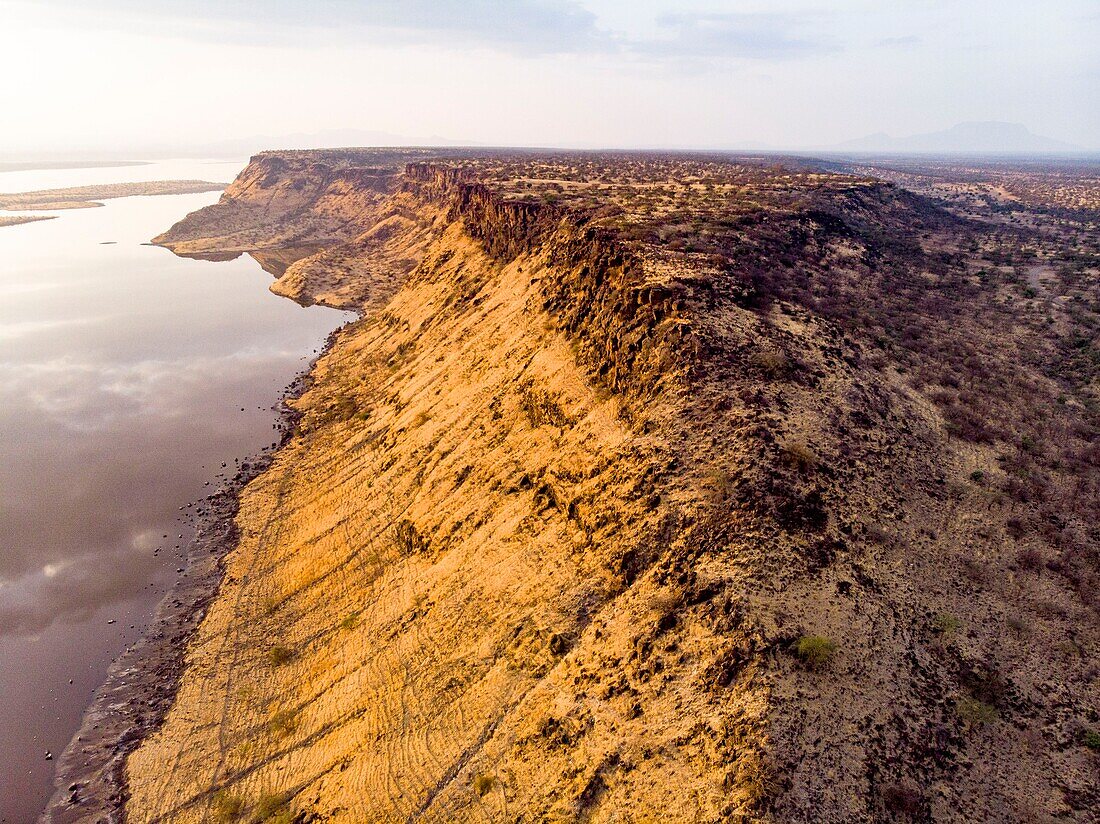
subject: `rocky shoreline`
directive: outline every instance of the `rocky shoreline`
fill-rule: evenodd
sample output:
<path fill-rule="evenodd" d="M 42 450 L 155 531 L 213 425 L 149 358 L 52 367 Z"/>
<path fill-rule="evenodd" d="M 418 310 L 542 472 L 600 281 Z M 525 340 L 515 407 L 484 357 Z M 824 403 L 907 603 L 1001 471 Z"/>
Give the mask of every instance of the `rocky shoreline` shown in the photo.
<path fill-rule="evenodd" d="M 124 822 L 127 793 L 125 770 L 127 756 L 158 729 L 171 706 L 184 668 L 188 645 L 222 582 L 225 557 L 237 546 L 238 532 L 235 521 L 243 489 L 266 470 L 294 430 L 301 414 L 290 404 L 310 387 L 315 364 L 332 346 L 342 328 L 333 331 L 309 364 L 284 391 L 278 406 L 278 444 L 242 461 L 236 474 L 200 503 L 194 535 L 188 547 L 184 573 L 160 603 L 144 636 L 114 661 L 86 711 L 82 725 L 59 759 L 55 781 L 55 792 L 39 819 L 39 824 L 69 824 L 73 822 Z"/>

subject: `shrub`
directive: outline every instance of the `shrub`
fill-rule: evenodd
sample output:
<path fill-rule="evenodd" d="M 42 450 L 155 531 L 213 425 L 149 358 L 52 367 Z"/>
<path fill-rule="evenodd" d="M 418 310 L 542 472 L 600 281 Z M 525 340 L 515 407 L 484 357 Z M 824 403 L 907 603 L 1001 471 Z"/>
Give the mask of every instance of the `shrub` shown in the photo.
<path fill-rule="evenodd" d="M 1017 565 L 1023 570 L 1034 571 L 1041 569 L 1044 564 L 1044 559 L 1042 553 L 1037 549 L 1033 547 L 1028 547 L 1018 552 L 1016 556 Z"/>
<path fill-rule="evenodd" d="M 1082 734 L 1082 742 L 1085 747 L 1095 751 L 1100 751 L 1100 732 L 1090 729 L 1085 729 Z"/>
<path fill-rule="evenodd" d="M 534 428 L 547 424 L 561 428 L 568 425 L 572 422 L 562 409 L 557 399 L 550 392 L 528 386 L 523 391 L 520 399 L 521 407 L 526 415 L 530 424 Z"/>
<path fill-rule="evenodd" d="M 495 780 L 493 776 L 484 774 L 478 774 L 473 780 L 473 788 L 479 797 L 483 797 L 490 792 L 495 784 Z"/>
<path fill-rule="evenodd" d="M 284 794 L 267 793 L 261 796 L 256 803 L 251 816 L 251 822 L 267 822 L 271 824 L 280 824 L 285 821 L 289 824 L 292 820 L 290 813 L 286 808 L 288 797 Z"/>
<path fill-rule="evenodd" d="M 240 798 L 230 795 L 224 790 L 220 790 L 213 795 L 213 809 L 215 820 L 219 822 L 232 822 L 237 820 L 242 814 L 244 807 L 244 803 Z"/>
<path fill-rule="evenodd" d="M 294 658 L 294 651 L 284 646 L 274 646 L 268 652 L 268 660 L 272 667 L 282 666 Z"/>
<path fill-rule="evenodd" d="M 781 446 L 782 453 L 785 461 L 804 471 L 812 469 L 817 466 L 819 459 L 815 452 L 804 442 L 796 440 L 785 441 Z"/>
<path fill-rule="evenodd" d="M 291 710 L 280 710 L 273 715 L 268 724 L 270 731 L 281 737 L 293 733 L 297 726 L 297 720 L 295 712 Z"/>
<path fill-rule="evenodd" d="M 341 629 L 348 630 L 352 629 L 358 625 L 360 611 L 357 610 L 350 613 L 342 619 L 339 625 Z"/>
<path fill-rule="evenodd" d="M 951 634 L 961 628 L 962 623 L 959 619 L 952 615 L 947 613 L 939 613 L 932 619 L 932 629 L 936 632 L 943 635 Z"/>
<path fill-rule="evenodd" d="M 428 543 L 419 532 L 411 521 L 407 519 L 403 519 L 394 526 L 391 535 L 392 541 L 400 553 L 406 556 L 414 555 L 427 551 Z"/>
<path fill-rule="evenodd" d="M 998 717 L 996 708 L 975 698 L 967 696 L 959 699 L 956 704 L 956 713 L 966 725 L 973 728 L 990 723 Z"/>
<path fill-rule="evenodd" d="M 808 669 L 816 670 L 822 668 L 831 658 L 837 649 L 837 644 L 828 638 L 821 636 L 807 635 L 799 638 L 794 644 L 794 653 Z"/>

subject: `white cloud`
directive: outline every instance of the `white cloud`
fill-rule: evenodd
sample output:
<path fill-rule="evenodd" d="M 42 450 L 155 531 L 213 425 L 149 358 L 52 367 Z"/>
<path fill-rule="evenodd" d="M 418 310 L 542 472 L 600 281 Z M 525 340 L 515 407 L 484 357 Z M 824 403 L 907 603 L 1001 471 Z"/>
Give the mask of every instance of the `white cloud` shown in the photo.
<path fill-rule="evenodd" d="M 1097 145 L 1100 111 L 1092 102 L 1100 60 L 1098 23 L 1091 0 L 990 0 L 883 3 L 872 0 L 691 0 L 497 0 L 260 2 L 256 0 L 0 0 L 0 50 L 11 65 L 34 65 L 33 76 L 0 85 L 0 111 L 17 112 L 0 132 L 1 147 L 141 146 L 347 129 L 389 132 L 422 139 L 437 135 L 493 145 L 736 147 L 747 143 L 788 147 L 824 145 L 874 132 L 901 134 L 934 131 L 968 119 L 1011 121 L 1072 144 Z"/>

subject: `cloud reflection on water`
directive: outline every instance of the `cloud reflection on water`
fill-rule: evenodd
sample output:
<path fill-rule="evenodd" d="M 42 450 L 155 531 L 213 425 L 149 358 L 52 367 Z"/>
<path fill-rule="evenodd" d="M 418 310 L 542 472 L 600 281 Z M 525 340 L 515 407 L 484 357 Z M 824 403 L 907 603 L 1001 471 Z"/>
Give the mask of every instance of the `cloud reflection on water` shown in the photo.
<path fill-rule="evenodd" d="M 33 821 L 49 794 L 54 762 L 44 761 L 43 750 L 61 751 L 78 726 L 83 709 L 111 659 L 135 639 L 182 564 L 174 549 L 189 533 L 180 508 L 212 491 L 219 472 L 274 441 L 272 404 L 325 336 L 348 316 L 323 308 L 304 309 L 267 291 L 272 279 L 248 256 L 224 264 L 187 260 L 143 243 L 192 210 L 216 201 L 216 193 L 109 200 L 104 208 L 75 211 L 62 219 L 0 230 L 0 552 L 0 800 L 0 821 Z M 139 168 L 152 179 L 206 177 L 206 166 L 181 162 Z"/>
<path fill-rule="evenodd" d="M 146 593 L 153 572 L 164 565 L 152 553 L 157 546 L 170 550 L 178 542 L 177 503 L 195 494 L 223 462 L 232 462 L 238 444 L 256 430 L 256 417 L 271 418 L 268 409 L 228 407 L 227 400 L 262 397 L 272 401 L 278 392 L 269 377 L 302 357 L 296 351 L 252 349 L 219 356 L 104 364 L 64 357 L 0 373 L 0 398 L 20 440 L 0 445 L 0 457 L 25 483 L 5 484 L 0 497 L 6 515 L 0 525 L 0 544 L 10 549 L 0 555 L 0 634 L 36 633 L 56 620 L 86 620 L 96 609 Z M 185 470 L 198 459 L 199 474 Z"/>

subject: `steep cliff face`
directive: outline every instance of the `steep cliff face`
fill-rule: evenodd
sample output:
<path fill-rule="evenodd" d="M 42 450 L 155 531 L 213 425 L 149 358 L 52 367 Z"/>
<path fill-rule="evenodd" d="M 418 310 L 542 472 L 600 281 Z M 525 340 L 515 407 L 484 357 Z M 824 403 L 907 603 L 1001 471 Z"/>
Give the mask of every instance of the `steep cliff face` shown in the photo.
<path fill-rule="evenodd" d="M 188 648 L 185 675 L 166 722 L 127 761 L 127 821 L 942 821 L 1093 820 L 1095 757 L 1073 742 L 1096 694 L 1094 679 L 1058 676 L 1064 661 L 1046 642 L 1070 631 L 1085 654 L 1095 653 L 1094 613 L 1059 584 L 956 577 L 977 556 L 997 554 L 1007 504 L 973 481 L 975 471 L 995 472 L 989 450 L 949 439 L 940 412 L 898 372 L 874 366 L 864 341 L 781 296 L 762 309 L 742 273 L 702 252 L 676 255 L 631 242 L 593 211 L 510 199 L 468 169 L 429 163 L 363 170 L 306 154 L 258 157 L 218 205 L 188 218 L 160 240 L 181 252 L 243 251 L 314 242 L 319 250 L 285 267 L 274 289 L 299 299 L 364 310 L 317 364 L 295 434 L 241 497 L 238 545 L 228 558 L 221 591 Z M 867 258 L 860 237 L 827 227 L 817 233 L 840 281 Z M 1058 599 L 1061 610 L 1031 611 L 1030 639 L 1006 639 L 1001 627 L 1018 609 Z M 861 210 L 884 209 L 890 190 L 854 189 Z M 829 215 L 808 212 L 798 226 L 828 224 Z M 770 228 L 744 236 L 747 249 Z"/>

